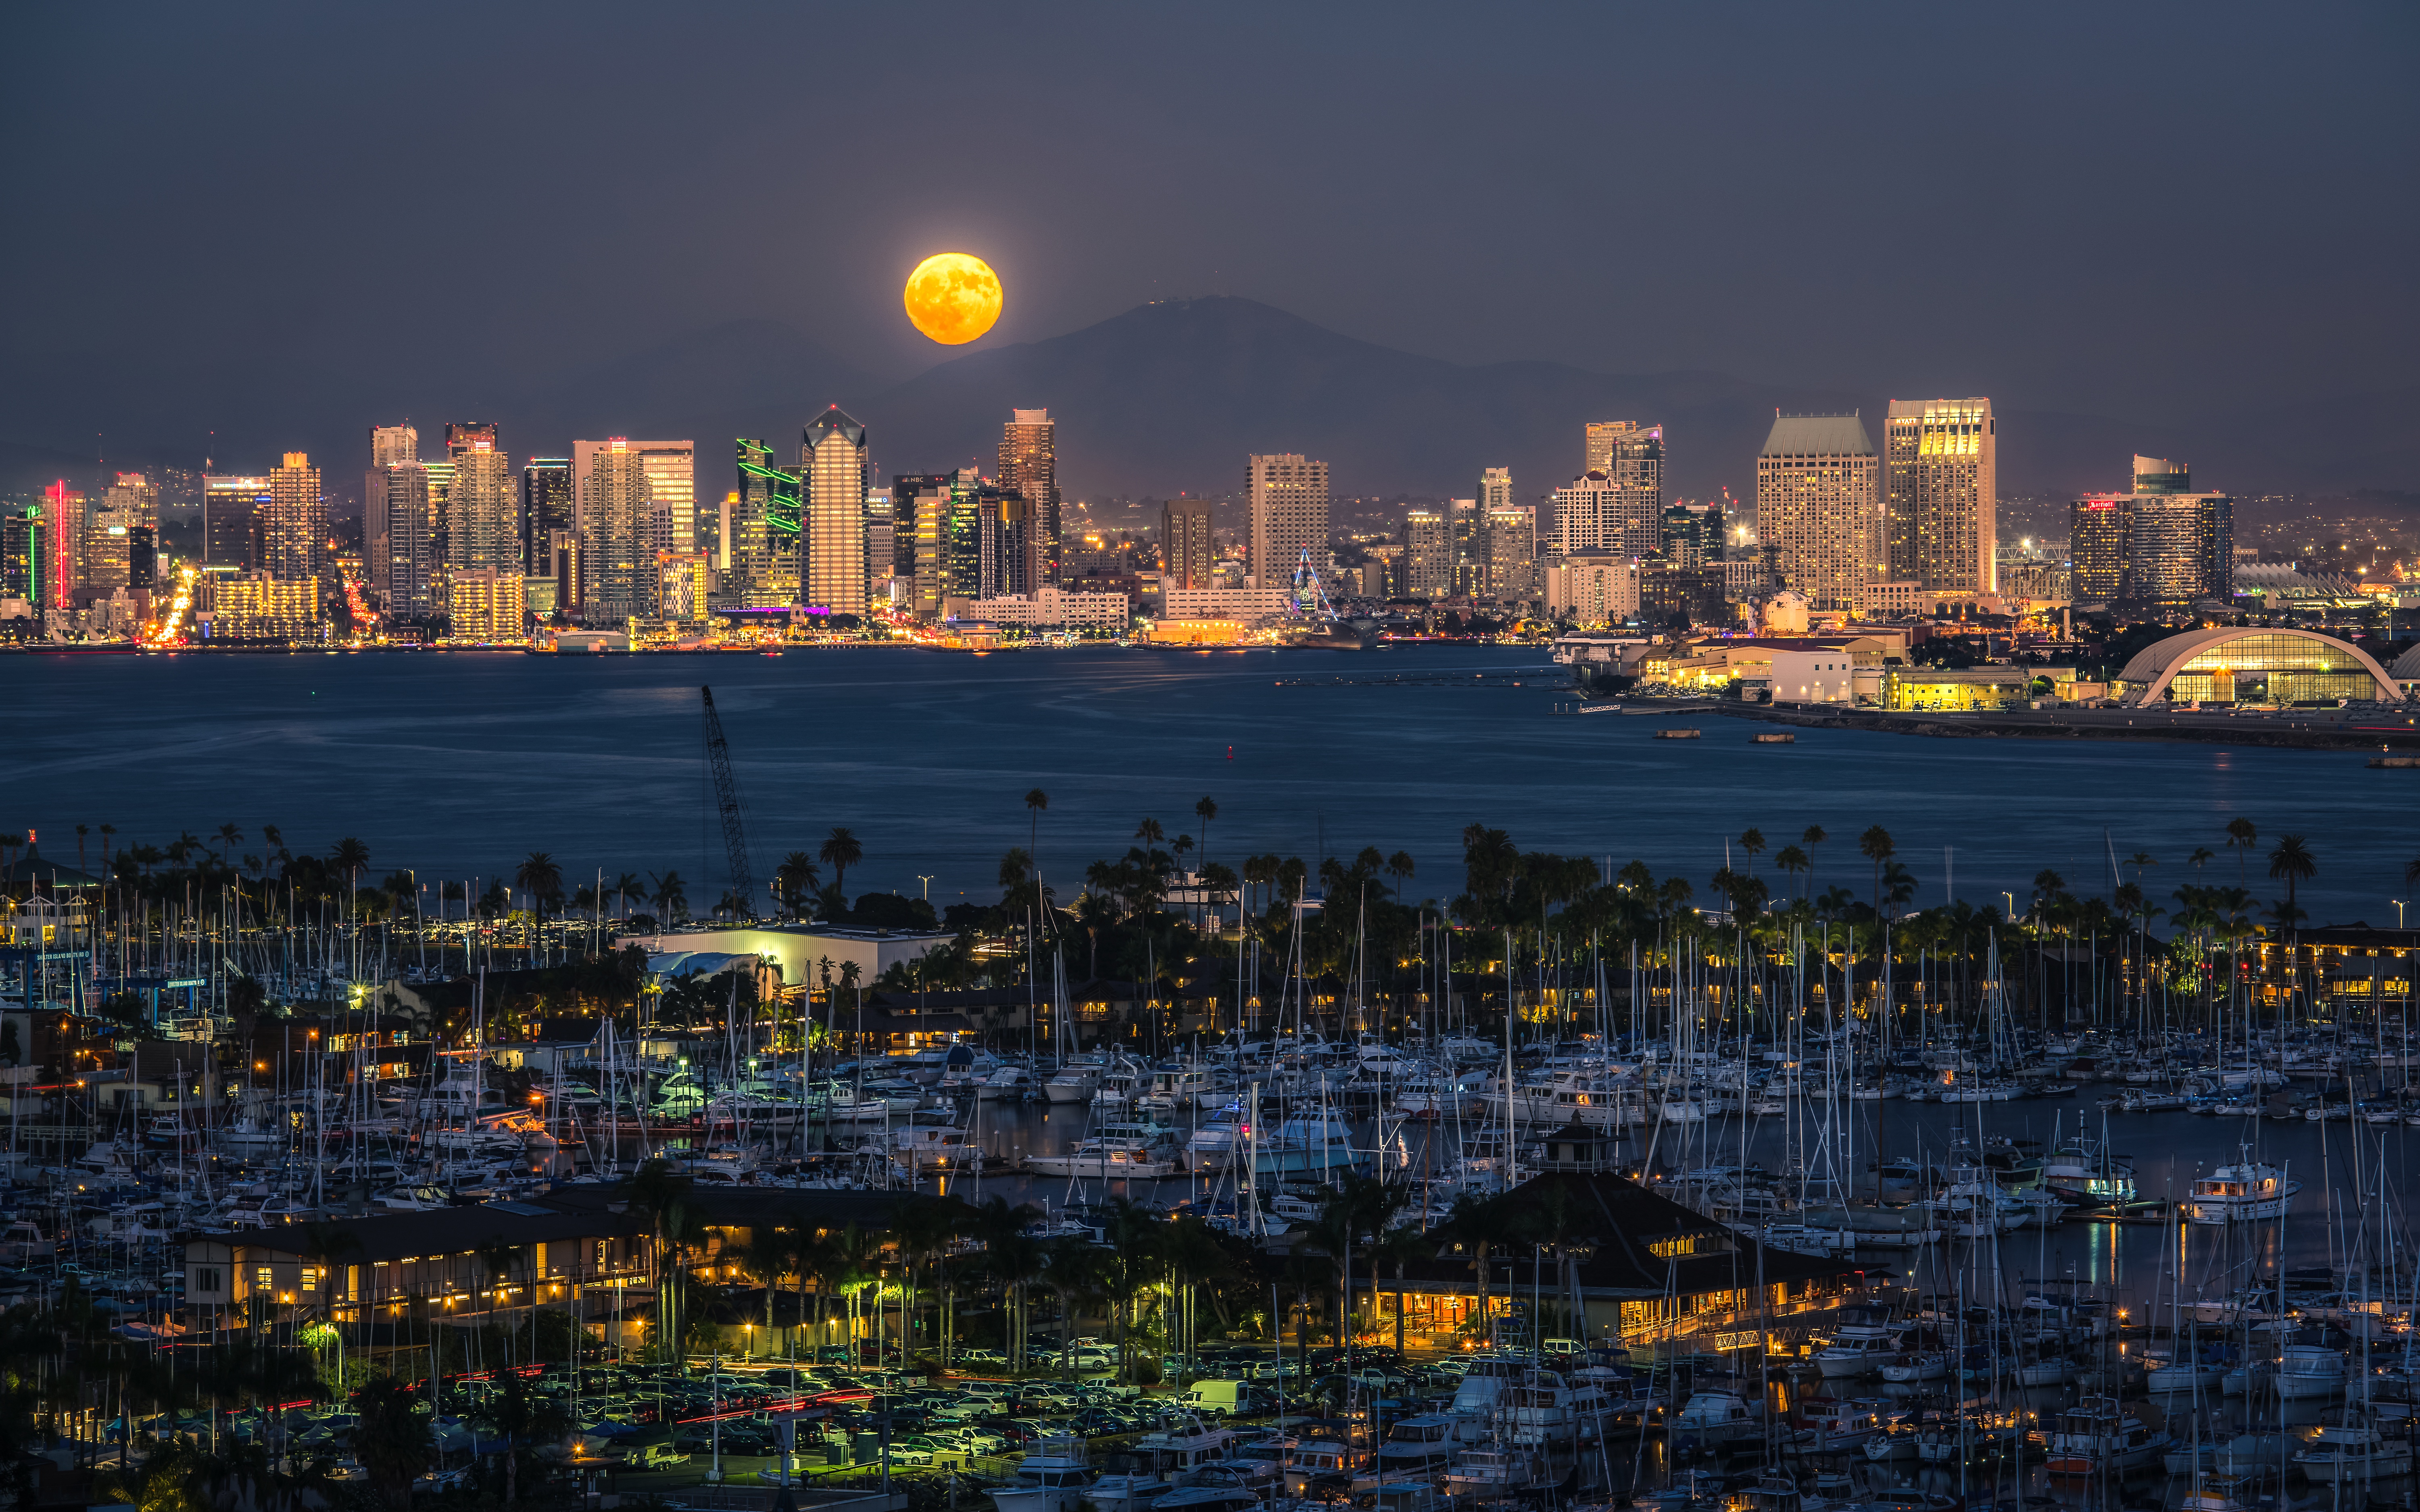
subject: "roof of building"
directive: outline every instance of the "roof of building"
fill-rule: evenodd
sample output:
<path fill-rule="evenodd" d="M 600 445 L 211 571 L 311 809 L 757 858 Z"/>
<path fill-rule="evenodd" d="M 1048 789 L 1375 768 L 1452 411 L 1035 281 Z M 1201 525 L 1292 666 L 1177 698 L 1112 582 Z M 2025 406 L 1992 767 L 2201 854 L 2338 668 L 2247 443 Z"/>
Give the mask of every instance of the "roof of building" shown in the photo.
<path fill-rule="evenodd" d="M 1859 415 L 1777 415 L 1760 455 L 1763 456 L 1804 455 L 1838 455 L 1871 456 L 1877 454 Z"/>
<path fill-rule="evenodd" d="M 334 1220 L 323 1227 L 355 1240 L 360 1248 L 346 1247 L 347 1261 L 365 1264 L 405 1258 L 466 1253 L 494 1242 L 517 1244 L 613 1236 L 644 1231 L 647 1222 L 643 1215 L 612 1211 L 601 1203 L 591 1209 L 566 1209 L 544 1198 Z M 220 1234 L 199 1233 L 186 1236 L 186 1242 L 211 1243 L 300 1254 L 309 1251 L 317 1235 L 313 1226 L 295 1224 Z"/>
<path fill-rule="evenodd" d="M 1524 1182 L 1511 1194 L 1524 1210 L 1560 1218 L 1572 1242 L 1589 1243 L 1591 1252 L 1576 1268 L 1583 1294 L 1651 1297 L 1672 1291 L 1687 1296 L 1727 1291 L 1764 1283 L 1795 1282 L 1854 1273 L 1855 1265 L 1766 1248 L 1719 1223 L 1617 1174 L 1591 1172 L 1548 1172 Z M 1441 1248 L 1437 1258 L 1411 1261 L 1404 1273 L 1429 1286 L 1461 1290 L 1473 1285 L 1469 1259 Z M 1658 1256 L 1649 1246 L 1675 1238 L 1719 1242 L 1721 1247 L 1692 1255 Z M 1498 1250 L 1495 1264 L 1528 1259 L 1528 1245 L 1518 1242 Z"/>
<path fill-rule="evenodd" d="M 2390 670 L 2393 675 L 2399 679 L 2420 679 L 2420 645 L 2416 645 L 2401 655 L 2392 666 Z"/>

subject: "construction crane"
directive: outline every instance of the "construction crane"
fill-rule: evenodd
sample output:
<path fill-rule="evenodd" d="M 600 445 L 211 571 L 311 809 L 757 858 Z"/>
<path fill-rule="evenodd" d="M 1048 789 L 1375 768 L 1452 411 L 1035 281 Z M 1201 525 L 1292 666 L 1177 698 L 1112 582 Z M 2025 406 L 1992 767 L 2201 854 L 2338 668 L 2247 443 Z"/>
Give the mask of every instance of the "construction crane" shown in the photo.
<path fill-rule="evenodd" d="M 728 747 L 709 687 L 702 686 L 705 748 L 724 838 L 732 893 L 751 918 L 757 913 L 752 867 L 745 831 L 744 815 L 731 764 Z"/>

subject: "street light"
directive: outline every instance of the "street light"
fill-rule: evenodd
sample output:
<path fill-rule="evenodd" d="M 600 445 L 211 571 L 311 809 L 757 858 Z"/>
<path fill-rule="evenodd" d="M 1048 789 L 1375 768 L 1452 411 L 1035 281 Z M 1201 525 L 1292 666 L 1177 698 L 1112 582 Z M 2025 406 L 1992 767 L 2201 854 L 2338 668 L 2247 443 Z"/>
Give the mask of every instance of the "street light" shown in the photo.
<path fill-rule="evenodd" d="M 918 874 L 921 886 L 921 890 L 923 901 L 929 902 L 929 882 L 934 879 L 934 875 Z"/>

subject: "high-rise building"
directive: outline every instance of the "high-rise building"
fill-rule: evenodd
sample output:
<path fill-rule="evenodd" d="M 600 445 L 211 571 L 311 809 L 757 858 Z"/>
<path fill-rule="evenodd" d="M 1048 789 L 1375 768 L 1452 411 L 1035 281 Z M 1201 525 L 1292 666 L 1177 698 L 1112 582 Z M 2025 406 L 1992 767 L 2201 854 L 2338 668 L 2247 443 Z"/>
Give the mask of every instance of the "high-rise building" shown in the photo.
<path fill-rule="evenodd" d="M 1306 551 L 1313 569 L 1325 571 L 1328 555 L 1329 497 L 1327 464 L 1295 454 L 1255 455 L 1248 457 L 1248 495 L 1249 513 L 1249 569 L 1255 586 L 1269 590 L 1287 586 Z"/>
<path fill-rule="evenodd" d="M 1528 602 L 1540 596 L 1536 506 L 1510 501 L 1508 475 L 1503 502 L 1488 502 L 1486 494 L 1482 494 L 1486 550 L 1484 582 L 1478 592 L 1507 605 Z"/>
<path fill-rule="evenodd" d="M 498 441 L 497 427 L 491 423 L 447 424 L 447 453 L 455 473 L 447 502 L 444 531 L 447 566 L 451 569 L 521 572 L 524 553 L 520 501 L 520 485 Z"/>
<path fill-rule="evenodd" d="M 702 621 L 709 614 L 714 574 L 709 554 L 702 552 L 658 552 L 655 559 L 657 616 L 666 621 L 685 623 Z"/>
<path fill-rule="evenodd" d="M 1757 540 L 1786 586 L 1805 595 L 1815 610 L 1853 610 L 1868 579 L 1882 578 L 1886 556 L 1878 455 L 1859 415 L 1777 415 L 1758 458 Z M 1722 528 L 1718 517 L 1713 528 L 1717 541 Z"/>
<path fill-rule="evenodd" d="M 1603 472 L 1623 497 L 1620 507 L 1625 517 L 1635 517 L 1652 523 L 1659 518 L 1662 505 L 1662 465 L 1664 458 L 1664 440 L 1661 426 L 1630 422 L 1600 422 L 1588 424 L 1585 472 Z M 1632 554 L 1644 555 L 1654 549 L 1645 537 L 1630 542 Z"/>
<path fill-rule="evenodd" d="M 579 547 L 577 615 L 585 625 L 618 627 L 631 618 L 654 614 L 654 553 L 645 540 L 652 511 L 650 481 L 641 455 L 626 438 L 612 438 L 602 442 L 574 441 L 574 463 L 579 490 Z"/>
<path fill-rule="evenodd" d="M 2086 495 L 2071 504 L 2070 547 L 2071 595 L 2080 602 L 2121 601 L 2175 609 L 2204 599 L 2230 599 L 2233 587 L 2232 497 L 2223 494 L 2193 491 L 2190 470 L 2184 463 L 2138 455 L 2133 458 L 2133 488 L 2130 494 Z"/>
<path fill-rule="evenodd" d="M 143 527 L 156 529 L 159 522 L 158 489 L 145 473 L 119 472 L 104 493 L 104 508 L 115 512 L 129 529 Z"/>
<path fill-rule="evenodd" d="M 775 464 L 771 448 L 759 440 L 738 439 L 736 443 L 737 488 L 725 542 L 728 557 L 724 569 L 725 599 L 737 607 L 761 609 L 791 607 L 799 604 L 800 475 L 799 470 Z"/>
<path fill-rule="evenodd" d="M 1492 512 L 1498 509 L 1512 507 L 1515 502 L 1512 492 L 1512 482 L 1510 469 L 1500 467 L 1484 469 L 1481 475 L 1479 504 L 1482 512 Z"/>
<path fill-rule="evenodd" d="M 866 511 L 868 450 L 865 428 L 835 405 L 808 424 L 803 432 L 801 453 L 801 592 L 806 603 L 834 612 L 860 615 L 867 612 Z"/>
<path fill-rule="evenodd" d="M 204 478 L 203 530 L 203 564 L 240 571 L 255 569 L 260 563 L 262 521 L 271 501 L 271 479 L 265 476 L 210 475 Z"/>
<path fill-rule="evenodd" d="M 1888 578 L 1916 583 L 1924 594 L 1984 594 L 1993 592 L 1996 519 L 1996 438 L 1991 400 L 1980 398 L 1889 401 L 1885 446 Z"/>
<path fill-rule="evenodd" d="M 696 549 L 695 449 L 691 440 L 631 440 L 628 447 L 639 455 L 649 484 L 650 501 L 646 530 L 653 549 L 687 554 Z"/>
<path fill-rule="evenodd" d="M 42 499 L 43 532 L 41 609 L 67 611 L 80 581 L 79 559 L 84 543 L 85 499 L 82 492 L 69 489 L 62 479 L 44 488 Z"/>
<path fill-rule="evenodd" d="M 1720 503 L 1691 504 L 1684 501 L 1668 505 L 1663 511 L 1658 554 L 1668 562 L 1685 568 L 1696 568 L 1711 561 L 1720 561 L 1723 555 L 1725 520 Z"/>
<path fill-rule="evenodd" d="M 1169 501 L 1163 506 L 1160 534 L 1164 586 L 1181 589 L 1206 589 L 1213 586 L 1213 571 L 1217 558 L 1212 528 L 1213 509 L 1207 501 L 1179 499 Z"/>
<path fill-rule="evenodd" d="M 446 576 L 448 640 L 473 643 L 510 643 L 526 640 L 527 584 L 517 564 L 507 569 L 489 567 L 450 569 Z"/>
<path fill-rule="evenodd" d="M 281 466 L 271 473 L 269 501 L 262 517 L 260 565 L 271 578 L 289 580 L 325 578 L 328 549 L 327 514 L 318 469 L 311 465 L 307 453 L 285 453 Z"/>
<path fill-rule="evenodd" d="M 1023 575 L 1035 587 L 1059 581 L 1063 559 L 1062 533 L 1062 501 L 1055 473 L 1055 424 L 1047 409 L 1013 410 L 1013 419 L 1005 424 L 999 451 L 997 483 L 1001 491 L 1020 496 L 1030 507 L 1030 525 L 1025 529 L 1026 559 Z"/>
<path fill-rule="evenodd" d="M 408 423 L 388 426 L 374 425 L 369 428 L 371 454 L 370 466 L 374 469 L 418 461 L 416 427 Z"/>
<path fill-rule="evenodd" d="M 520 471 L 520 517 L 523 533 L 524 571 L 531 576 L 549 576 L 549 545 L 555 532 L 572 530 L 576 512 L 576 493 L 570 459 L 532 456 Z"/>
<path fill-rule="evenodd" d="M 1655 493 L 1592 470 L 1554 493 L 1555 536 L 1559 555 L 1585 549 L 1606 549 L 1635 557 L 1652 556 L 1660 543 L 1661 511 Z"/>
<path fill-rule="evenodd" d="M 366 481 L 377 489 L 365 503 L 365 567 L 371 590 L 392 619 L 411 622 L 426 620 L 440 611 L 435 583 L 439 563 L 435 548 L 437 534 L 428 464 L 407 460 L 372 470 Z"/>
<path fill-rule="evenodd" d="M 1450 512 L 1432 507 L 1414 507 L 1406 513 L 1399 568 L 1400 591 L 1404 596 L 1434 601 L 1452 595 L 1454 553 Z"/>
<path fill-rule="evenodd" d="M 949 586 L 948 548 L 954 480 L 952 474 L 896 475 L 891 488 L 893 527 L 893 579 L 907 583 L 901 607 L 923 619 L 939 617 L 943 597 L 959 591 Z"/>
<path fill-rule="evenodd" d="M 140 516 L 121 509 L 113 502 L 104 502 L 99 509 L 83 511 L 83 541 L 80 555 L 80 585 L 85 592 L 105 595 L 131 585 L 131 530 L 140 527 L 130 523 Z"/>
<path fill-rule="evenodd" d="M 39 609 L 40 606 L 42 548 L 45 544 L 43 513 L 39 505 L 0 503 L 0 599 L 21 599 Z"/>

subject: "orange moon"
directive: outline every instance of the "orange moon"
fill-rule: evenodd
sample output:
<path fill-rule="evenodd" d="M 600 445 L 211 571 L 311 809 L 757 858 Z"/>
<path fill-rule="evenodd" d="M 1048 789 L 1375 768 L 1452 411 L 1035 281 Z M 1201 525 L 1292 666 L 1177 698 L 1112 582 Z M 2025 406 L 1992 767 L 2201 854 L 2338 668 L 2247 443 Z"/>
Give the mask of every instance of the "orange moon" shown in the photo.
<path fill-rule="evenodd" d="M 912 324 L 928 338 L 944 345 L 961 345 L 976 340 L 991 329 L 1001 315 L 1003 303 L 1001 285 L 991 268 L 976 256 L 959 253 L 943 253 L 925 258 L 909 276 L 904 293 L 904 306 Z"/>

